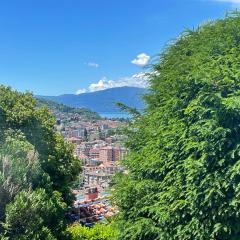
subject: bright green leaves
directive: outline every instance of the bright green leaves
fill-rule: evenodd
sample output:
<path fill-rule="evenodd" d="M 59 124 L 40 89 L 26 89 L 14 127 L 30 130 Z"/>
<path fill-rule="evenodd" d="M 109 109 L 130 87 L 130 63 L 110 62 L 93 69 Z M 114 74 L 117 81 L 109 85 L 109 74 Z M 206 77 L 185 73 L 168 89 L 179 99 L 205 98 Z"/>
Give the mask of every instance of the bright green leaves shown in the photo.
<path fill-rule="evenodd" d="M 81 226 L 80 224 L 75 224 L 71 225 L 68 229 L 68 231 L 70 235 L 72 240 L 116 240 L 118 236 L 118 231 L 112 224 L 108 224 L 108 225 L 99 223 L 97 224 L 95 224 L 94 227 L 90 228 Z"/>
<path fill-rule="evenodd" d="M 200 240 L 209 239 L 234 240 L 240 238 L 240 204 L 239 200 L 240 182 L 239 168 L 240 154 L 239 148 L 240 142 L 240 106 L 239 102 L 240 82 L 240 17 L 239 13 L 234 13 L 222 20 L 208 23 L 200 27 L 195 31 L 187 31 L 161 54 L 159 62 L 152 68 L 155 72 L 150 81 L 150 92 L 145 98 L 148 104 L 144 114 L 134 122 L 127 144 L 131 151 L 130 156 L 124 162 L 128 169 L 128 175 L 117 179 L 116 201 L 121 211 L 120 218 L 125 227 L 121 232 L 121 239 L 159 239 L 163 240 L 180 239 L 191 239 Z"/>

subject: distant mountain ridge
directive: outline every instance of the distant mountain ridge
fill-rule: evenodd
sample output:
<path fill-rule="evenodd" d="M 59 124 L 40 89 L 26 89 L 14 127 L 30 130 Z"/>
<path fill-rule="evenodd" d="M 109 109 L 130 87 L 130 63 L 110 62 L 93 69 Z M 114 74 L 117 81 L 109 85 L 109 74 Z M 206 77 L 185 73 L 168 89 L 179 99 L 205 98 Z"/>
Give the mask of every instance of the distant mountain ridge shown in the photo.
<path fill-rule="evenodd" d="M 147 89 L 134 87 L 119 87 L 117 88 L 112 88 L 104 90 L 88 93 L 84 93 L 79 95 L 71 94 L 67 94 L 56 96 L 37 96 L 37 97 L 57 102 L 71 107 L 78 108 L 87 108 L 93 111 L 100 113 L 106 113 L 108 112 L 113 113 L 117 113 L 121 111 L 116 105 L 116 103 L 120 102 L 130 107 L 136 108 L 140 110 L 144 109 L 144 103 L 142 99 L 142 96 L 147 93 Z"/>

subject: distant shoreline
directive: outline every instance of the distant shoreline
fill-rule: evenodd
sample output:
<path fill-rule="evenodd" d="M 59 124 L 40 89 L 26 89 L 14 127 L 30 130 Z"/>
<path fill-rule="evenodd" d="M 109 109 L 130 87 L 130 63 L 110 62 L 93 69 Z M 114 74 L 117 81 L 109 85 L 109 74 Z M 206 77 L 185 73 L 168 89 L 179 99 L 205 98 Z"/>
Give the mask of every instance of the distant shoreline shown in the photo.
<path fill-rule="evenodd" d="M 113 118 L 122 118 L 126 119 L 131 118 L 131 115 L 127 113 L 117 112 L 98 112 L 98 113 L 101 117 L 110 119 Z"/>

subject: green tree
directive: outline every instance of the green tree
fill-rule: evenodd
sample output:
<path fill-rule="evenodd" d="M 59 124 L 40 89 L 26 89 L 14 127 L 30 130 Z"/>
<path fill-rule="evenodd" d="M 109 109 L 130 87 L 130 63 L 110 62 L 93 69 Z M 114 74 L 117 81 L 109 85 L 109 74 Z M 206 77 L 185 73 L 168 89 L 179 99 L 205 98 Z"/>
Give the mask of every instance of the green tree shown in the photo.
<path fill-rule="evenodd" d="M 31 93 L 20 93 L 0 85 L 0 223 L 0 232 L 2 238 L 17 239 L 60 239 L 64 238 L 63 232 L 66 228 L 65 215 L 66 208 L 73 203 L 73 195 L 71 192 L 71 188 L 77 177 L 81 169 L 79 160 L 73 156 L 73 146 L 65 142 L 62 136 L 54 131 L 54 126 L 55 120 L 52 116 L 47 108 L 38 108 Z"/>
<path fill-rule="evenodd" d="M 174 42 L 169 45 L 160 56 L 160 61 L 153 66 L 153 74 L 150 80 L 150 92 L 146 97 L 147 107 L 143 115 L 137 118 L 129 130 L 129 139 L 127 145 L 131 151 L 130 156 L 123 162 L 128 169 L 128 174 L 116 176 L 116 184 L 115 199 L 120 209 L 119 222 L 121 239 L 152 239 L 169 240 L 173 239 L 218 240 L 229 240 L 240 239 L 240 93 L 240 14 L 236 12 L 227 15 L 225 19 L 210 22 L 192 31 L 186 31 Z"/>
<path fill-rule="evenodd" d="M 57 192 L 53 192 L 53 194 L 50 198 L 44 189 L 39 189 L 32 192 L 27 192 L 23 191 L 18 194 L 14 200 L 14 201 L 9 204 L 6 209 L 6 220 L 4 225 L 5 229 L 5 236 L 9 237 L 9 239 L 24 240 L 31 239 L 38 240 L 42 239 L 43 240 L 48 239 L 46 240 L 60 239 L 64 236 L 63 232 L 64 222 L 64 218 L 63 218 L 66 208 L 66 204 L 62 200 L 61 195 Z"/>
<path fill-rule="evenodd" d="M 98 223 L 93 226 L 95 227 L 90 228 L 82 226 L 79 224 L 74 224 L 70 226 L 69 225 L 68 232 L 72 240 L 114 240 L 118 238 L 119 233 L 115 226 L 112 224 L 104 224 Z"/>
<path fill-rule="evenodd" d="M 0 146 L 0 220 L 4 220 L 5 210 L 6 204 L 13 200 L 18 193 L 23 190 L 29 190 L 35 187 L 38 183 L 38 179 L 40 178 L 44 179 L 44 175 L 40 168 L 40 166 L 36 152 L 34 152 L 34 148 L 31 144 L 27 142 L 23 135 L 19 132 L 16 134 L 8 130 L 8 135 L 4 144 Z"/>
<path fill-rule="evenodd" d="M 19 131 L 34 148 L 34 150 L 38 155 L 40 165 L 44 172 L 49 175 L 54 190 L 61 192 L 65 201 L 69 204 L 71 204 L 73 198 L 71 192 L 71 187 L 80 172 L 80 161 L 73 156 L 73 146 L 66 143 L 61 135 L 55 132 L 54 128 L 55 120 L 47 108 L 37 108 L 36 101 L 30 93 L 20 93 L 0 85 L 0 143 L 4 143 L 7 135 L 6 132 L 10 130 L 15 131 Z"/>

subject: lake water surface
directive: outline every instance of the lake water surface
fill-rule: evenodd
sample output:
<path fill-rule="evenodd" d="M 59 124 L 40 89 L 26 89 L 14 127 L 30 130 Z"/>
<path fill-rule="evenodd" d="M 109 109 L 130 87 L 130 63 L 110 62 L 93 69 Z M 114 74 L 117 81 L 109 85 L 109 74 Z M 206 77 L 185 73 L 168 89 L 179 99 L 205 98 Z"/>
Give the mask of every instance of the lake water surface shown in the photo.
<path fill-rule="evenodd" d="M 100 113 L 98 114 L 102 117 L 111 119 L 112 118 L 125 118 L 123 119 L 131 118 L 131 115 L 127 114 L 129 113 L 116 112 L 112 113 L 108 112 L 102 112 L 104 113 Z"/>

